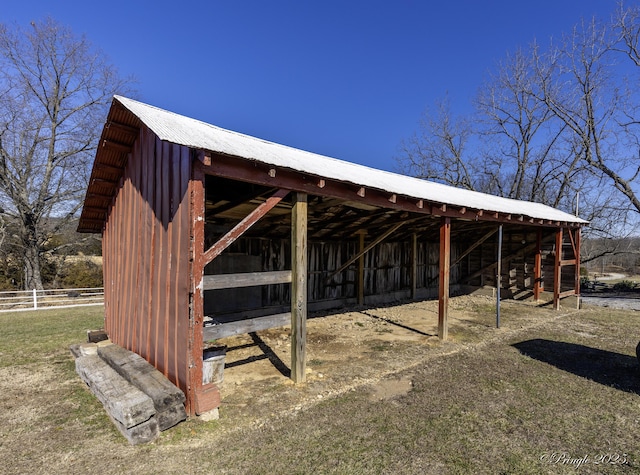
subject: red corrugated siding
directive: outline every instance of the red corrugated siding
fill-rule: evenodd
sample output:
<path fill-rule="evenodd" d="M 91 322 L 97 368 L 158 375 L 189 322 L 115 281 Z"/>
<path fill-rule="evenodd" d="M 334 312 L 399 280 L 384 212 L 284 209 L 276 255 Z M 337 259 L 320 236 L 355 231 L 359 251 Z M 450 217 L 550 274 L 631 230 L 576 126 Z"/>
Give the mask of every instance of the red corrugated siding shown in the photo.
<path fill-rule="evenodd" d="M 186 393 L 188 385 L 189 301 L 190 283 L 189 269 L 190 249 L 190 207 L 189 182 L 191 175 L 191 154 L 189 148 L 162 142 L 143 126 L 125 169 L 123 181 L 110 210 L 103 234 L 105 290 L 105 328 L 114 342 L 143 356 Z"/>

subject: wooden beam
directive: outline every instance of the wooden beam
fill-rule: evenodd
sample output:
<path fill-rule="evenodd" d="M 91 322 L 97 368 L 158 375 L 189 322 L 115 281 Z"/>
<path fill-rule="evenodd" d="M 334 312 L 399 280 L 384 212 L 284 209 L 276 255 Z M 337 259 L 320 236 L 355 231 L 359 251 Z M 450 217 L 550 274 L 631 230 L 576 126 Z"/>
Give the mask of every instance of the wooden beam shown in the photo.
<path fill-rule="evenodd" d="M 84 206 L 83 211 L 92 212 L 97 213 L 106 218 L 107 211 L 106 209 L 102 207 L 88 206 Z"/>
<path fill-rule="evenodd" d="M 116 130 L 123 133 L 133 136 L 137 137 L 139 133 L 139 128 L 112 121 L 109 121 L 105 126 L 106 129 L 112 130 Z"/>
<path fill-rule="evenodd" d="M 448 310 L 449 290 L 450 268 L 450 251 L 451 219 L 448 217 L 443 217 L 441 221 L 440 230 L 439 274 L 439 301 L 438 324 L 438 335 L 441 341 L 448 339 Z"/>
<path fill-rule="evenodd" d="M 306 378 L 306 330 L 307 308 L 307 218 L 308 198 L 306 193 L 297 192 L 294 196 L 292 211 L 291 238 L 292 287 L 291 292 L 291 379 L 296 383 L 304 382 Z"/>
<path fill-rule="evenodd" d="M 503 233 L 503 225 L 500 225 L 498 229 L 497 255 L 496 276 L 496 327 L 500 329 L 501 303 L 501 291 L 502 287 L 501 283 L 502 275 L 502 255 Z"/>
<path fill-rule="evenodd" d="M 252 162 L 236 157 L 219 154 L 215 154 L 211 165 L 205 168 L 205 173 L 225 178 L 251 183 L 282 188 L 350 201 L 354 201 L 387 209 L 400 210 L 430 215 L 459 218 L 460 214 L 458 209 L 448 209 L 447 204 L 438 204 L 423 200 L 423 209 L 416 205 L 417 198 L 397 195 L 395 204 L 389 201 L 389 193 L 371 188 L 356 187 L 352 184 L 331 180 L 325 180 L 321 194 L 318 190 L 318 182 L 324 178 L 317 176 L 313 177 L 291 170 L 279 169 L 276 177 L 272 178 L 268 176 L 269 165 Z M 508 221 L 506 216 L 502 216 L 497 212 L 490 212 L 486 210 L 475 210 L 475 215 L 479 221 L 485 221 L 504 222 Z M 531 224 L 543 226 L 556 226 L 560 224 L 541 220 Z M 571 223 L 570 227 L 579 227 L 580 223 Z"/>
<path fill-rule="evenodd" d="M 118 184 L 119 180 L 115 180 L 103 178 L 91 178 L 91 184 L 102 184 L 111 185 L 115 187 Z"/>
<path fill-rule="evenodd" d="M 541 293 L 542 287 L 542 230 L 539 229 L 537 232 L 535 253 L 534 260 L 534 279 L 533 296 L 535 301 L 539 301 Z"/>
<path fill-rule="evenodd" d="M 580 309 L 580 296 L 581 292 L 580 283 L 580 272 L 581 258 L 580 254 L 581 250 L 580 248 L 581 244 L 581 229 L 577 228 L 575 231 L 575 248 L 574 246 L 576 264 L 575 265 L 575 293 L 577 297 L 577 301 L 576 303 L 577 309 Z M 571 230 L 568 231 L 571 233 Z"/>
<path fill-rule="evenodd" d="M 253 200 L 257 200 L 270 193 L 274 193 L 277 189 L 272 188 L 265 191 L 247 193 L 240 197 L 235 199 L 231 200 L 227 203 L 208 210 L 207 209 L 206 216 L 214 216 L 223 213 L 232 209 L 240 205 Z"/>
<path fill-rule="evenodd" d="M 103 147 L 111 149 L 118 152 L 127 153 L 131 153 L 132 145 L 122 143 L 113 141 L 108 139 L 104 139 L 102 143 Z"/>
<path fill-rule="evenodd" d="M 246 287 L 264 285 L 269 285 L 286 283 L 290 283 L 292 279 L 290 270 L 284 271 L 258 272 L 253 272 L 230 274 L 205 275 L 203 279 L 203 290 L 211 290 Z"/>
<path fill-rule="evenodd" d="M 113 199 L 114 195 L 113 194 L 109 194 L 93 192 L 88 192 L 86 196 L 88 197 L 86 198 L 92 198 L 109 200 Z"/>
<path fill-rule="evenodd" d="M 418 243 L 417 235 L 414 231 L 411 236 L 411 297 L 412 301 L 416 299 L 417 291 L 417 270 L 418 248 L 417 242 Z"/>
<path fill-rule="evenodd" d="M 573 289 L 562 292 L 561 291 L 558 295 L 559 299 L 566 298 L 564 297 L 574 296 L 575 294 L 575 290 Z"/>
<path fill-rule="evenodd" d="M 203 256 L 205 266 L 218 256 L 254 224 L 264 216 L 282 200 L 289 192 L 289 190 L 283 189 L 279 189 L 276 193 L 260 205 L 205 252 Z"/>
<path fill-rule="evenodd" d="M 333 277 L 341 272 L 348 267 L 360 257 L 370 250 L 399 228 L 408 221 L 402 221 L 397 223 L 359 252 L 354 256 L 345 262 L 344 264 L 325 279 L 325 283 L 329 283 L 333 278 Z"/>
<path fill-rule="evenodd" d="M 200 150 L 197 154 L 197 159 L 205 166 L 211 166 L 212 160 L 211 153 L 207 151 Z"/>
<path fill-rule="evenodd" d="M 108 165 L 103 163 L 99 163 L 97 162 L 94 168 L 98 171 L 116 174 L 116 175 L 120 175 L 124 172 L 124 168 L 120 167 L 116 167 L 111 165 Z"/>
<path fill-rule="evenodd" d="M 568 233 L 570 241 L 574 255 L 575 256 L 577 255 L 576 248 L 576 243 L 574 239 L 573 233 L 569 230 L 568 229 Z"/>
<path fill-rule="evenodd" d="M 495 234 L 498 228 L 491 230 L 483 236 L 459 256 L 451 265 L 452 268 L 456 265 L 469 254 L 483 243 L 488 239 L 494 234 Z"/>
<path fill-rule="evenodd" d="M 231 336 L 237 335 L 286 326 L 291 323 L 291 312 L 235 321 L 211 326 L 204 327 L 203 334 L 204 341 L 210 341 Z"/>
<path fill-rule="evenodd" d="M 188 379 L 186 383 L 188 389 L 187 394 L 186 409 L 188 414 L 194 415 L 198 406 L 198 395 L 202 389 L 203 347 L 204 293 L 202 287 L 202 281 L 205 265 L 203 261 L 204 239 L 205 232 L 204 228 L 205 196 L 204 182 L 205 176 L 198 160 L 193 160 L 192 178 L 189 184 L 191 204 L 191 261 L 189 265 L 189 270 L 191 299 L 190 312 L 188 323 L 189 327 L 188 336 Z"/>
<path fill-rule="evenodd" d="M 360 254 L 358 258 L 358 279 L 357 292 L 358 290 L 357 301 L 358 305 L 364 305 L 364 254 L 365 240 L 366 231 L 361 231 L 358 233 L 359 237 L 359 244 L 358 253 Z"/>
<path fill-rule="evenodd" d="M 555 247 L 554 276 L 553 303 L 554 309 L 559 310 L 560 308 L 561 279 L 562 257 L 563 235 L 563 229 L 559 228 L 556 232 Z"/>
<path fill-rule="evenodd" d="M 101 229 L 105 222 L 105 220 L 103 219 L 95 219 L 83 218 L 82 221 L 85 225 L 87 224 L 91 224 L 95 225 Z M 86 225 L 84 228 L 86 229 Z"/>

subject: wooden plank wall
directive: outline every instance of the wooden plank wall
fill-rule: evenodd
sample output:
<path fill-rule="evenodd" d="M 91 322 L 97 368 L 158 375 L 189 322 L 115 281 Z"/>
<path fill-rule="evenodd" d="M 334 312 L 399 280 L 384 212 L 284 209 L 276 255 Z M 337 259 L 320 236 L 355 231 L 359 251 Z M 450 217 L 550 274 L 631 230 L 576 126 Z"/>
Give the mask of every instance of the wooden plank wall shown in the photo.
<path fill-rule="evenodd" d="M 534 279 L 535 251 L 522 252 L 524 248 L 536 242 L 536 232 L 534 228 L 531 232 L 515 232 L 505 231 L 503 241 L 503 248 L 502 283 L 503 292 L 507 293 L 506 297 L 513 298 L 528 297 L 533 293 Z M 467 259 L 467 265 L 466 272 L 470 275 L 496 261 L 497 251 L 495 239 L 490 239 L 481 245 L 478 252 L 471 253 Z M 553 288 L 553 269 L 554 263 L 553 242 L 547 241 L 543 246 L 541 254 L 542 260 L 542 278 L 543 288 L 550 292 Z M 480 276 L 469 281 L 469 285 L 494 287 L 496 283 L 495 268 L 485 270 Z"/>
<path fill-rule="evenodd" d="M 359 239 L 355 235 L 353 240 L 341 242 L 323 241 L 310 241 L 309 246 L 308 294 L 310 303 L 335 301 L 337 306 L 357 297 L 357 262 L 327 282 L 327 278 L 346 261 L 357 253 Z M 411 287 L 411 240 L 383 242 L 364 255 L 364 270 L 365 297 L 387 294 L 392 301 L 399 291 L 409 291 Z M 526 232 L 505 230 L 503 243 L 502 287 L 505 298 L 528 298 L 533 296 L 535 251 L 522 252 L 523 248 L 536 243 L 537 229 Z M 451 285 L 463 283 L 476 287 L 494 287 L 496 280 L 496 267 L 486 268 L 496 262 L 496 238 L 489 238 L 449 270 Z M 229 259 L 251 254 L 258 263 L 251 271 L 277 271 L 290 269 L 290 242 L 284 239 L 241 238 L 230 249 Z M 433 240 L 417 239 L 417 289 L 437 289 L 439 266 L 439 243 Z M 286 307 L 290 302 L 290 287 L 287 283 L 254 288 L 261 296 L 252 308 L 265 307 Z M 542 281 L 547 292 L 553 289 L 553 267 L 554 263 L 553 242 L 548 240 L 548 234 L 542 252 Z M 452 262 L 473 243 L 452 239 L 451 248 Z M 222 302 L 224 298 L 231 299 L 230 290 L 208 291 L 205 300 Z M 566 286 L 570 284 L 572 267 L 566 271 Z M 243 272 L 247 269 L 228 269 L 224 272 Z M 479 274 L 468 281 L 464 277 Z M 241 299 L 242 303 L 256 299 Z M 240 312 L 251 308 L 237 308 Z M 208 268 L 206 273 L 217 273 Z M 223 313 L 229 312 L 229 308 L 225 308 Z"/>
<path fill-rule="evenodd" d="M 111 207 L 103 235 L 105 303 L 105 327 L 112 341 L 143 356 L 183 391 L 187 391 L 189 307 L 190 281 L 189 275 L 190 239 L 189 196 L 188 189 L 191 172 L 191 154 L 188 148 L 163 142 L 143 127 L 126 166 L 120 189 Z"/>
<path fill-rule="evenodd" d="M 358 247 L 357 236 L 350 242 L 309 241 L 308 302 L 336 301 L 338 306 L 347 299 L 356 298 L 357 262 L 327 281 L 331 274 L 357 253 Z M 205 274 L 278 271 L 290 269 L 290 241 L 285 239 L 239 238 L 219 259 L 206 268 Z M 364 274 L 365 296 L 389 294 L 411 288 L 411 241 L 401 242 L 383 242 L 364 255 L 365 269 Z M 235 306 L 254 301 L 254 307 L 275 307 L 288 305 L 290 300 L 290 285 L 286 284 L 262 286 L 260 301 L 255 305 L 255 298 L 233 298 L 233 293 L 252 292 L 245 289 L 205 291 L 205 306 L 207 313 L 216 306 L 224 313 L 229 311 L 230 300 L 237 300 Z M 437 288 L 439 251 L 438 242 L 418 241 L 417 288 Z M 457 279 L 460 273 L 457 266 L 452 271 L 452 279 Z M 239 310 L 249 310 L 249 307 L 241 308 L 235 307 Z"/>

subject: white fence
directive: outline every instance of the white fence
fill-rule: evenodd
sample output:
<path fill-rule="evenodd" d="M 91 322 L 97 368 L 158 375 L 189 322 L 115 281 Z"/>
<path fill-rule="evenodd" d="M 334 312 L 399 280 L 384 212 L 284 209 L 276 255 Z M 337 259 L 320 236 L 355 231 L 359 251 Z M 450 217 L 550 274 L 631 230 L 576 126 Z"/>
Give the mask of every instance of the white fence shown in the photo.
<path fill-rule="evenodd" d="M 79 288 L 77 289 L 34 290 L 26 291 L 4 291 L 0 292 L 0 312 L 57 308 L 96 305 L 102 305 L 104 302 L 104 288 Z"/>

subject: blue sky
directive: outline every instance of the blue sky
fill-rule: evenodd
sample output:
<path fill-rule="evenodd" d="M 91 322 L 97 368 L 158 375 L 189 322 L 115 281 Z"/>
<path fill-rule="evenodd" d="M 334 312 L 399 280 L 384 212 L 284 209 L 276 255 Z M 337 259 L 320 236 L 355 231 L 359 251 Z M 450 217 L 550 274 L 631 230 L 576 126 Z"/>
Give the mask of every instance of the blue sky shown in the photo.
<path fill-rule="evenodd" d="M 230 1 L 124 1 L 6 0 L 0 11 L 0 22 L 27 25 L 48 15 L 86 37 L 104 51 L 123 75 L 135 75 L 140 101 L 224 127 L 283 144 L 387 170 L 393 170 L 400 141 L 414 133 L 424 109 L 448 93 L 455 112 L 470 112 L 471 102 L 488 71 L 509 52 L 536 39 L 543 42 L 570 30 L 581 18 L 610 18 L 618 0 L 464 0 L 432 1 L 403 0 L 385 1 Z"/>

